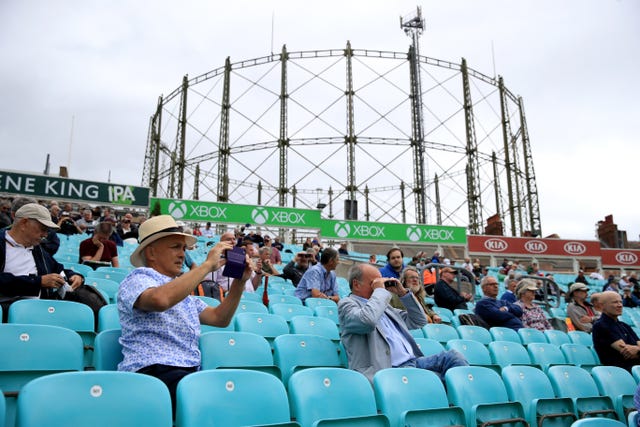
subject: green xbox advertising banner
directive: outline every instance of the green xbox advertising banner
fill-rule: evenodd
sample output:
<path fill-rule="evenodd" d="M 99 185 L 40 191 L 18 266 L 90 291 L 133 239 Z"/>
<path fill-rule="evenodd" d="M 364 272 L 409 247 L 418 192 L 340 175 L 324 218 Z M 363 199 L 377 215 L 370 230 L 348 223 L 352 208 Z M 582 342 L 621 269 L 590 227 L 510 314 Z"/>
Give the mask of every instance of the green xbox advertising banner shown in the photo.
<path fill-rule="evenodd" d="M 380 223 L 354 221 L 322 220 L 321 237 L 330 239 L 353 240 L 387 241 L 397 243 L 426 243 L 466 245 L 467 241 L 466 228 L 462 227 L 416 224 Z"/>
<path fill-rule="evenodd" d="M 10 171 L 0 170 L 0 193 L 4 193 L 27 196 L 80 201 L 88 203 L 122 205 L 145 208 L 149 206 L 149 188 L 118 184 L 88 181 L 78 180 L 55 176 L 28 174 Z"/>
<path fill-rule="evenodd" d="M 320 229 L 321 221 L 319 210 L 253 205 L 244 205 L 214 202 L 170 199 L 151 198 L 150 207 L 150 213 L 156 213 L 169 214 L 178 220 L 188 221 L 244 224 L 248 223 L 255 226 L 272 226 L 292 228 L 313 228 Z"/>

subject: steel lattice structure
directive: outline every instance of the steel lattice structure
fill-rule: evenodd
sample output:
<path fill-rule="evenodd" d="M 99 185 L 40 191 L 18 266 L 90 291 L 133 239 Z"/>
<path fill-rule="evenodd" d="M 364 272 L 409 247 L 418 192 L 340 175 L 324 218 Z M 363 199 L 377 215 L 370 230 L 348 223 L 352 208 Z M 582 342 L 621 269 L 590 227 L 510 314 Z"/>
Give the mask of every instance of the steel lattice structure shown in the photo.
<path fill-rule="evenodd" d="M 482 234 L 484 221 L 498 212 L 505 223 L 505 235 L 541 234 L 541 225 L 535 175 L 522 98 L 515 95 L 506 87 L 501 76 L 494 79 L 469 67 L 463 58 L 460 64 L 419 55 L 414 47 L 405 52 L 353 49 L 348 41 L 344 49 L 288 52 L 285 45 L 280 53 L 232 63 L 228 57 L 223 66 L 193 78 L 185 76 L 180 86 L 166 96 L 161 96 L 150 122 L 141 184 L 151 187 L 151 194 L 161 197 L 312 208 L 325 203 L 324 216 L 372 221 L 439 224 L 466 226 L 471 234 Z M 359 213 L 345 211 L 354 206 L 343 201 L 357 200 Z"/>

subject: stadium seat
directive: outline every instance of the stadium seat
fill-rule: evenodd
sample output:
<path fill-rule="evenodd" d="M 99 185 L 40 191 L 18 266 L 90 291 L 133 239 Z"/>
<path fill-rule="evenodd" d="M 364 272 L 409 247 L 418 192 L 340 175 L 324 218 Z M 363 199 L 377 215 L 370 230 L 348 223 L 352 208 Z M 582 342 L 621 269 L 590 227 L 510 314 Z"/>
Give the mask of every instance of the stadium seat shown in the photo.
<path fill-rule="evenodd" d="M 513 365 L 502 368 L 502 377 L 510 400 L 522 403 L 527 420 L 531 426 L 552 427 L 568 427 L 576 418 L 576 413 L 572 399 L 567 398 L 556 398 L 551 383 L 545 373 L 535 367 L 522 365 L 518 366 Z"/>
<path fill-rule="evenodd" d="M 582 419 L 575 422 L 570 427 L 626 427 L 626 424 L 615 420 L 603 418 L 585 418 L 587 419 Z"/>
<path fill-rule="evenodd" d="M 452 339 L 459 339 L 460 337 L 458 333 L 454 327 L 449 325 L 443 324 L 435 324 L 431 323 L 426 325 L 422 328 L 425 336 L 427 338 L 433 339 L 442 343 L 445 343 Z"/>
<path fill-rule="evenodd" d="M 628 426 L 631 427 L 636 427 L 638 424 L 638 411 L 634 411 L 629 414 L 627 419 L 628 421 Z"/>
<path fill-rule="evenodd" d="M 632 367 L 631 372 L 636 382 L 640 384 L 640 365 L 636 365 Z"/>
<path fill-rule="evenodd" d="M 64 265 L 65 269 L 69 269 L 72 270 L 77 273 L 82 275 L 86 278 L 87 275 L 93 270 L 90 266 L 82 264 L 71 262 L 65 262 Z"/>
<path fill-rule="evenodd" d="M 518 402 L 510 402 L 502 379 L 496 372 L 489 368 L 478 366 L 459 366 L 448 369 L 445 375 L 446 388 L 448 393 L 449 403 L 464 409 L 468 427 L 486 423 L 499 424 L 499 421 L 509 420 L 508 426 L 526 426 L 522 404 Z"/>
<path fill-rule="evenodd" d="M 238 305 L 236 311 L 236 315 L 243 313 L 263 313 L 265 314 L 269 312 L 266 306 L 261 302 L 246 300 L 241 300 Z"/>
<path fill-rule="evenodd" d="M 417 338 L 425 338 L 424 333 L 422 329 L 409 329 L 409 332 L 414 339 Z"/>
<path fill-rule="evenodd" d="M 194 296 L 197 298 L 201 300 L 206 304 L 211 307 L 218 307 L 216 306 L 220 305 L 220 301 L 212 297 L 197 295 L 199 296 Z"/>
<path fill-rule="evenodd" d="M 510 341 L 515 343 L 522 344 L 522 341 L 519 334 L 514 330 L 510 328 L 504 327 L 491 327 L 489 331 L 494 341 Z"/>
<path fill-rule="evenodd" d="M 273 341 L 277 336 L 289 333 L 289 327 L 286 321 L 282 316 L 266 313 L 238 313 L 235 317 L 235 330 L 243 332 L 251 332 L 265 337 L 268 341 L 273 348 Z"/>
<path fill-rule="evenodd" d="M 58 326 L 70 329 L 76 331 L 82 338 L 84 345 L 84 352 L 85 366 L 90 366 L 93 359 L 93 348 L 95 336 L 95 318 L 92 309 L 88 306 L 84 304 L 76 302 L 60 300 L 26 299 L 17 301 L 10 305 L 8 316 L 8 323 L 35 324 Z"/>
<path fill-rule="evenodd" d="M 548 342 L 557 346 L 561 346 L 563 344 L 571 343 L 571 339 L 565 332 L 558 330 L 546 330 L 543 332 Z"/>
<path fill-rule="evenodd" d="M 426 338 L 414 338 L 418 346 L 424 355 L 427 356 L 433 355 L 441 352 L 446 350 L 440 342 L 433 339 Z"/>
<path fill-rule="evenodd" d="M 336 344 L 340 339 L 339 331 L 337 325 L 331 320 L 327 318 L 312 316 L 295 316 L 291 319 L 290 326 L 290 330 L 292 334 L 313 334 L 323 336 L 330 339 Z"/>
<path fill-rule="evenodd" d="M 281 303 L 279 304 L 275 304 L 270 307 L 270 312 L 284 317 L 287 322 L 290 322 L 293 317 L 301 315 L 312 316 L 313 312 L 311 308 L 302 305 L 294 304 L 285 304 Z"/>
<path fill-rule="evenodd" d="M 493 363 L 503 367 L 511 365 L 531 365 L 531 359 L 526 349 L 523 345 L 510 341 L 494 341 L 488 344 L 488 349 L 493 362 Z"/>
<path fill-rule="evenodd" d="M 36 379 L 25 385 L 18 398 L 17 407 L 17 417 L 20 427 L 46 426 L 51 427 L 81 426 L 111 427 L 116 426 L 172 427 L 171 399 L 165 384 L 152 376 L 126 372 L 86 371 L 54 374 Z"/>
<path fill-rule="evenodd" d="M 596 366 L 591 369 L 591 375 L 597 385 L 600 395 L 611 397 L 615 408 L 618 415 L 618 419 L 622 421 L 627 420 L 629 414 L 636 410 L 633 400 L 635 392 L 638 386 L 633 377 L 629 372 L 622 368 L 611 366 Z"/>
<path fill-rule="evenodd" d="M 117 302 L 117 294 L 119 287 L 119 282 L 109 279 L 99 278 L 93 277 L 89 277 L 85 279 L 85 284 L 93 286 L 99 290 L 107 294 L 109 303 L 114 304 Z"/>
<path fill-rule="evenodd" d="M 555 393 L 557 397 L 567 397 L 573 400 L 577 412 L 578 418 L 592 417 L 596 417 L 618 418 L 611 398 L 607 396 L 600 396 L 598 388 L 590 374 L 582 368 L 570 365 L 564 365 L 562 366 L 551 366 L 547 373 Z"/>
<path fill-rule="evenodd" d="M 314 310 L 314 315 L 318 317 L 324 317 L 328 318 L 333 321 L 337 325 L 339 325 L 339 318 L 337 308 L 326 306 L 317 306 Z"/>
<path fill-rule="evenodd" d="M 472 340 L 477 341 L 486 346 L 493 340 L 490 331 L 480 326 L 466 325 L 462 325 L 457 327 L 457 331 L 461 339 Z"/>
<path fill-rule="evenodd" d="M 480 342 L 473 340 L 458 339 L 448 341 L 446 348 L 449 350 L 455 350 L 463 354 L 470 365 L 483 366 L 493 369 L 498 373 L 500 373 L 500 367 L 493 364 L 489 353 L 486 347 Z"/>
<path fill-rule="evenodd" d="M 56 326 L 24 324 L 0 324 L 0 342 L 2 346 L 0 353 L 0 388 L 3 392 L 6 399 L 6 426 L 13 426 L 16 406 L 16 398 L 23 386 L 32 380 L 41 376 L 53 373 L 67 371 L 79 371 L 83 369 L 83 347 L 82 338 L 73 330 Z M 48 402 L 52 399 L 50 395 Z"/>
<path fill-rule="evenodd" d="M 527 346 L 527 350 L 530 356 L 532 363 L 541 367 L 546 372 L 550 366 L 569 364 L 560 348 L 553 344 L 546 343 L 532 342 Z"/>
<path fill-rule="evenodd" d="M 108 304 L 108 305 L 101 307 L 98 314 L 98 333 L 109 329 L 121 329 L 118 309 L 116 304 Z"/>
<path fill-rule="evenodd" d="M 275 376 L 266 373 L 251 370 L 232 369 L 202 371 L 191 374 L 182 379 L 178 385 L 176 396 L 176 427 L 201 427 L 214 426 L 237 427 L 250 425 L 295 426 L 299 424 L 290 422 L 289 404 L 284 386 Z"/>
<path fill-rule="evenodd" d="M 522 328 L 517 331 L 520 337 L 523 345 L 527 346 L 531 343 L 549 343 L 542 331 L 532 328 Z"/>
<path fill-rule="evenodd" d="M 568 363 L 577 366 L 579 366 L 589 371 L 598 364 L 598 362 L 590 348 L 583 345 L 570 343 L 571 344 L 562 344 L 560 347 Z"/>
<path fill-rule="evenodd" d="M 369 427 L 390 426 L 389 421 L 385 415 L 377 414 L 376 402 L 373 390 L 367 378 L 357 371 L 339 368 L 310 368 L 292 374 L 289 384 L 289 396 L 293 415 L 302 427 L 323 426 L 330 427 L 365 426 Z"/>
<path fill-rule="evenodd" d="M 436 374 L 427 370 L 411 368 L 390 368 L 378 371 L 373 378 L 373 384 L 378 410 L 388 418 L 392 427 L 417 426 L 425 425 L 438 426 L 465 425 L 464 413 L 461 408 L 449 407 L 448 399 L 442 382 Z M 410 396 L 429 396 L 425 399 L 417 398 L 406 398 Z"/>
<path fill-rule="evenodd" d="M 274 364 L 271 348 L 266 338 L 253 333 L 232 331 L 207 332 L 200 336 L 199 343 L 201 354 L 201 370 L 224 368 L 249 369 L 266 372 L 281 378 L 280 370 Z"/>
<path fill-rule="evenodd" d="M 88 273 L 86 277 L 87 281 L 91 281 L 91 279 L 106 279 L 114 281 L 120 284 L 129 273 L 118 272 L 106 271 L 95 270 Z"/>
<path fill-rule="evenodd" d="M 249 301 L 253 301 L 262 303 L 262 295 L 254 292 L 248 292 L 244 291 L 241 297 L 241 302 L 249 300 Z"/>
<path fill-rule="evenodd" d="M 444 307 L 434 306 L 432 308 L 436 313 L 442 317 L 444 316 L 445 317 L 450 320 L 453 316 L 453 311 L 450 310 Z"/>
<path fill-rule="evenodd" d="M 328 306 L 337 309 L 337 305 L 333 300 L 325 298 L 316 298 L 310 297 L 305 300 L 304 305 L 312 309 L 312 311 L 315 307 L 320 306 Z"/>
<path fill-rule="evenodd" d="M 573 343 L 577 344 L 581 344 L 589 347 L 593 347 L 593 342 L 591 334 L 587 333 L 583 331 L 569 331 L 568 335 Z"/>
<path fill-rule="evenodd" d="M 121 334 L 121 329 L 109 329 L 96 334 L 93 366 L 94 366 L 96 370 L 117 370 L 117 365 L 123 360 L 122 347 L 119 341 Z"/>
<path fill-rule="evenodd" d="M 274 304 L 282 303 L 302 305 L 302 302 L 298 297 L 282 294 L 278 295 L 273 295 L 269 296 L 269 304 L 270 306 Z"/>
<path fill-rule="evenodd" d="M 287 386 L 290 378 L 294 372 L 300 369 L 311 367 L 341 367 L 342 363 L 335 345 L 330 339 L 318 335 L 300 334 L 289 334 L 287 335 L 281 335 L 275 338 L 273 347 L 274 351 L 273 359 L 275 363 L 280 369 L 282 376 L 282 382 Z"/>

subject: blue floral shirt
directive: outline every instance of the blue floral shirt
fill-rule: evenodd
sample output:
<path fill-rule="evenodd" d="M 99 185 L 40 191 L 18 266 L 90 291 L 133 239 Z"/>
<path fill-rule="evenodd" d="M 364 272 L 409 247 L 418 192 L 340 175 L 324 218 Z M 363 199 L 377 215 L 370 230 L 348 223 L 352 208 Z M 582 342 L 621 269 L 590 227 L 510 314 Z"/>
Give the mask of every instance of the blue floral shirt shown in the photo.
<path fill-rule="evenodd" d="M 120 341 L 124 358 L 118 365 L 118 371 L 134 371 L 155 364 L 184 367 L 200 366 L 201 360 L 199 348 L 200 325 L 199 314 L 208 306 L 198 298 L 190 296 L 164 312 L 147 312 L 134 308 L 134 304 L 143 291 L 149 288 L 164 285 L 173 279 L 150 268 L 142 267 L 134 270 L 122 281 L 117 296 L 117 303 L 122 331 Z"/>

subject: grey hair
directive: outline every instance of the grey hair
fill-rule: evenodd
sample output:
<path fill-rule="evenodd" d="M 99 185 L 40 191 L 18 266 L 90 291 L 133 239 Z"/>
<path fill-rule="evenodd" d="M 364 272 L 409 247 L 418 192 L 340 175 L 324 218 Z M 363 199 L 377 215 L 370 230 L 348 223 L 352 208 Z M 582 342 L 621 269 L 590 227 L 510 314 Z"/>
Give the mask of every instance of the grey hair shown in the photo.
<path fill-rule="evenodd" d="M 353 281 L 356 280 L 361 281 L 363 276 L 363 272 L 360 264 L 356 264 L 351 267 L 350 268 L 348 272 L 348 280 L 350 289 L 353 290 Z"/>
<path fill-rule="evenodd" d="M 406 266 L 401 273 L 400 279 L 401 283 L 403 283 L 404 285 L 406 278 L 406 273 L 410 271 L 416 272 L 420 277 L 420 275 L 416 267 L 412 266 Z"/>

